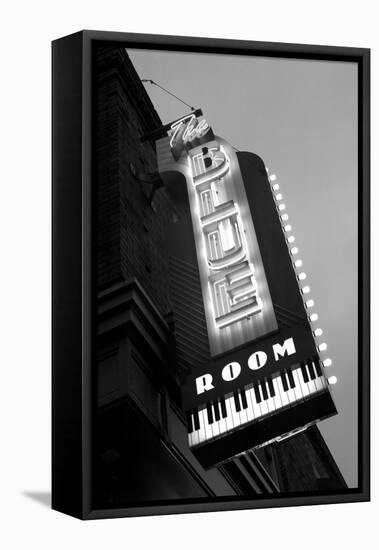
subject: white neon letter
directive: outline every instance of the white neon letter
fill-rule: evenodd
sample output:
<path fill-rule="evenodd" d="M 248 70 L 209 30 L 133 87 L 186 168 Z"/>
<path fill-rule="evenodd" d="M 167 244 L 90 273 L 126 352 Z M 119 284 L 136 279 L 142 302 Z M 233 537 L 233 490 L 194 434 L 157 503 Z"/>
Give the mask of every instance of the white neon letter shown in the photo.
<path fill-rule="evenodd" d="M 259 351 L 254 353 L 249 357 L 248 362 L 248 367 L 252 370 L 257 370 L 261 368 L 266 364 L 267 360 L 267 355 L 264 351 Z"/>
<path fill-rule="evenodd" d="M 197 393 L 198 395 L 207 391 L 208 391 L 215 388 L 214 387 L 212 383 L 213 379 L 212 375 L 208 374 L 199 377 L 195 379 Z"/>
<path fill-rule="evenodd" d="M 278 344 L 274 344 L 273 347 L 274 356 L 276 361 L 278 361 L 280 357 L 284 357 L 285 354 L 290 355 L 297 353 L 295 347 L 294 342 L 292 337 L 287 339 L 286 339 L 283 344 L 284 345 Z"/>
<path fill-rule="evenodd" d="M 241 365 L 237 362 L 231 362 L 224 367 L 221 374 L 223 379 L 226 381 L 231 381 L 237 378 L 239 375 L 241 371 Z"/>

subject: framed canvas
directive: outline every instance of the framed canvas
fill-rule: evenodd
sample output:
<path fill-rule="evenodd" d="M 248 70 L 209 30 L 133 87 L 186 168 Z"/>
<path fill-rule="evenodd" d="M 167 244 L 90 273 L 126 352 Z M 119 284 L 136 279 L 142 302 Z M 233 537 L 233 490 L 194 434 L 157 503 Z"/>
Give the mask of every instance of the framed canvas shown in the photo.
<path fill-rule="evenodd" d="M 369 499 L 369 53 L 368 49 L 84 31 L 53 41 L 53 277 L 52 508 L 83 519 L 364 501 Z"/>

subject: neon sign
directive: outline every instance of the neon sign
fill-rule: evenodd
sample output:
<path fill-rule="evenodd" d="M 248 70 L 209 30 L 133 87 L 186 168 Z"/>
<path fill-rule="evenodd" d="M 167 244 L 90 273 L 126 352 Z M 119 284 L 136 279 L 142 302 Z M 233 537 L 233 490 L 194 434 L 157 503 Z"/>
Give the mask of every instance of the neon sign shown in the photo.
<path fill-rule="evenodd" d="M 205 119 L 192 113 L 171 124 L 168 136 L 156 141 L 158 166 L 161 176 L 171 181 L 173 172 L 180 172 L 185 178 L 194 240 L 210 351 L 212 357 L 245 344 L 275 331 L 278 327 L 246 193 L 237 155 L 229 143 L 215 135 Z"/>
<path fill-rule="evenodd" d="M 262 310 L 262 302 L 259 297 L 256 281 L 254 277 L 254 267 L 247 257 L 247 245 L 243 223 L 237 203 L 231 198 L 227 181 L 224 177 L 230 169 L 230 163 L 221 145 L 215 140 L 207 143 L 206 147 L 197 146 L 188 152 L 191 175 L 196 192 L 200 222 L 206 253 L 206 258 L 208 273 L 208 286 L 214 310 L 214 322 L 217 328 L 221 329 L 257 313 Z M 191 134 L 192 130 L 186 134 Z"/>
<path fill-rule="evenodd" d="M 205 119 L 199 120 L 194 114 L 190 114 L 175 122 L 171 127 L 171 133 L 170 145 L 172 153 L 175 159 L 178 160 L 184 148 L 189 149 L 204 142 L 205 142 L 214 137 L 211 129 Z"/>

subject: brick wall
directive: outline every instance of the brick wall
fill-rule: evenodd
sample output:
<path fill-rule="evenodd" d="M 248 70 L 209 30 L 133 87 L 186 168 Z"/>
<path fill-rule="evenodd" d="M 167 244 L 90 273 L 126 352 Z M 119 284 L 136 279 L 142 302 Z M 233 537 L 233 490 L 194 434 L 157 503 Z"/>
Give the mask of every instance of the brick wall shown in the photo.
<path fill-rule="evenodd" d="M 131 163 L 137 172 L 156 173 L 156 160 L 154 143 L 149 141 L 141 143 L 141 136 L 157 128 L 162 124 L 125 50 L 121 48 L 99 47 L 95 55 L 94 86 L 94 114 L 97 244 L 97 282 L 99 290 L 132 276 L 136 277 L 163 314 L 171 310 L 167 286 L 168 270 L 168 258 L 164 236 L 171 223 L 173 214 L 170 200 L 164 188 L 157 189 L 151 205 L 147 197 L 151 190 L 150 184 L 141 184 L 131 172 Z"/>
<path fill-rule="evenodd" d="M 281 443 L 272 446 L 276 460 L 280 481 L 281 489 L 285 491 L 316 491 L 322 489 L 339 489 L 346 488 L 346 484 L 325 442 L 316 426 L 312 426 L 302 433 Z"/>

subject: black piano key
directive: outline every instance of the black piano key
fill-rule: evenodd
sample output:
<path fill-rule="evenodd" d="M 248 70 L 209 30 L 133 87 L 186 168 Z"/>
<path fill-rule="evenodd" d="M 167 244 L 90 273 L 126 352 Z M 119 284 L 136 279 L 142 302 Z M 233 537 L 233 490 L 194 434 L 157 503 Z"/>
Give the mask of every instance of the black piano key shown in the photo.
<path fill-rule="evenodd" d="M 217 400 L 216 399 L 213 403 L 213 408 L 215 421 L 219 421 L 221 417 L 220 415 L 219 404 Z"/>
<path fill-rule="evenodd" d="M 263 400 L 267 400 L 268 398 L 268 394 L 266 386 L 265 381 L 262 381 L 261 386 L 260 384 L 261 389 L 261 393 L 262 393 Z"/>
<path fill-rule="evenodd" d="M 277 394 L 275 394 L 275 390 L 272 379 L 270 377 L 267 382 L 268 384 L 269 392 L 271 397 L 273 397 Z"/>
<path fill-rule="evenodd" d="M 193 432 L 193 428 L 192 415 L 190 411 L 187 411 L 186 414 L 187 422 L 188 432 L 189 434 Z"/>
<path fill-rule="evenodd" d="M 193 413 L 193 418 L 194 428 L 195 430 L 199 430 L 200 428 L 200 424 L 198 411 L 197 410 L 193 410 L 192 415 Z"/>
<path fill-rule="evenodd" d="M 323 373 L 322 374 L 322 370 L 319 358 L 317 357 L 318 358 L 314 358 L 314 363 L 316 372 L 318 377 L 321 377 Z"/>
<path fill-rule="evenodd" d="M 240 390 L 240 396 L 243 410 L 248 408 L 248 405 L 245 390 L 243 389 Z"/>
<path fill-rule="evenodd" d="M 289 387 L 287 381 L 287 379 L 284 372 L 282 372 L 280 376 L 281 376 L 281 378 L 283 386 L 285 392 L 289 391 Z"/>
<path fill-rule="evenodd" d="M 221 412 L 222 418 L 226 418 L 227 416 L 227 411 L 226 407 L 225 400 L 224 398 L 220 398 Z"/>
<path fill-rule="evenodd" d="M 315 370 L 311 361 L 308 361 L 307 364 L 308 370 L 311 380 L 313 380 L 317 377 L 316 374 Z"/>
<path fill-rule="evenodd" d="M 309 382 L 309 378 L 305 363 L 301 363 L 301 370 L 303 378 L 304 383 L 308 383 Z"/>
<path fill-rule="evenodd" d="M 260 403 L 262 400 L 259 389 L 259 387 L 256 383 L 254 386 L 254 390 L 255 396 L 257 403 Z"/>
<path fill-rule="evenodd" d="M 234 397 L 235 407 L 237 412 L 240 412 L 241 410 L 241 406 L 238 392 L 236 391 L 233 393 Z"/>
<path fill-rule="evenodd" d="M 207 403 L 206 410 L 207 408 L 207 413 L 208 423 L 211 424 L 212 424 L 214 420 L 213 419 L 212 405 L 211 403 Z"/>
<path fill-rule="evenodd" d="M 292 371 L 290 370 L 287 371 L 287 375 L 289 382 L 290 386 L 292 389 L 295 388 L 295 383 Z"/>

